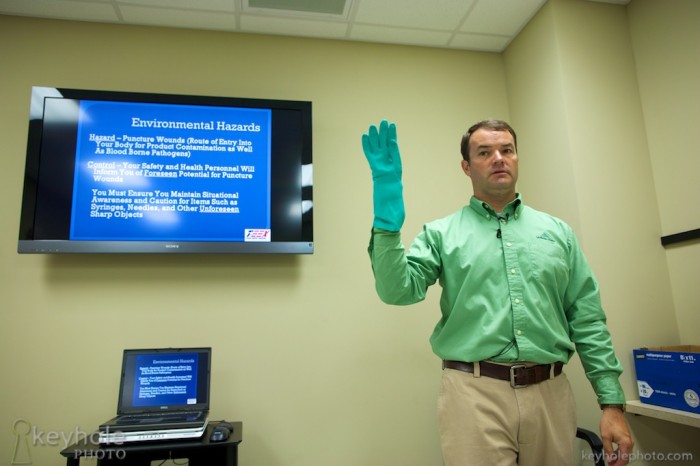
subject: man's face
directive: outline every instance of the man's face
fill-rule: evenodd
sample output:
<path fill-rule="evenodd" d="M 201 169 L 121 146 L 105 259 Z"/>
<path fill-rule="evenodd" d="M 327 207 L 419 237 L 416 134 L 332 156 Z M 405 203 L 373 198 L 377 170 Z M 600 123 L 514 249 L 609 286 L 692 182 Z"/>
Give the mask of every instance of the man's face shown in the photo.
<path fill-rule="evenodd" d="M 493 196 L 508 196 L 514 194 L 518 175 L 518 160 L 513 137 L 508 131 L 499 131 L 482 128 L 472 134 L 469 144 L 469 162 L 462 160 L 462 169 L 471 178 L 475 197 L 486 200 Z"/>

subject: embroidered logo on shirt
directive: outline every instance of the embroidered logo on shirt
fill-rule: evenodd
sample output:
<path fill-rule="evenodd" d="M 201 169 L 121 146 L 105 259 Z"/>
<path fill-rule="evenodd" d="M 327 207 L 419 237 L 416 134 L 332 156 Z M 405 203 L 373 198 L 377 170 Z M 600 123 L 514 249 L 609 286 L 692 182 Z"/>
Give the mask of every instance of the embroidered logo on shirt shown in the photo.
<path fill-rule="evenodd" d="M 554 238 L 547 232 L 546 231 L 536 237 L 539 239 L 546 240 L 551 242 L 555 242 Z"/>

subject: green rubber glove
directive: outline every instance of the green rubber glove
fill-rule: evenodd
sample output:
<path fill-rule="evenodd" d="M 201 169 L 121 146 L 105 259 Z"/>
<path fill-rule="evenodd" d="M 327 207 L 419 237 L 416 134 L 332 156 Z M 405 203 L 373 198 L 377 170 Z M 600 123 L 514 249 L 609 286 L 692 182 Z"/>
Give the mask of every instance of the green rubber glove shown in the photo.
<path fill-rule="evenodd" d="M 389 124 L 386 120 L 382 120 L 378 129 L 375 125 L 370 126 L 368 133 L 362 135 L 362 144 L 364 153 L 369 163 L 372 172 L 373 184 L 374 227 L 390 231 L 400 231 L 405 218 L 405 212 L 402 191 L 402 168 L 399 150 L 397 142 L 396 128 L 395 124 Z"/>

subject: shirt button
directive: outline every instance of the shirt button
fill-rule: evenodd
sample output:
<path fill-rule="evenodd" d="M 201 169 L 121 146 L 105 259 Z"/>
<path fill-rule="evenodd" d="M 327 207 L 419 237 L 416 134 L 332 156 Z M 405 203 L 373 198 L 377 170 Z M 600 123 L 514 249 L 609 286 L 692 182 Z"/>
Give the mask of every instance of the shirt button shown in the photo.
<path fill-rule="evenodd" d="M 523 330 L 518 330 L 517 332 L 518 336 L 521 336 L 523 332 L 521 331 Z"/>
<path fill-rule="evenodd" d="M 512 243 L 511 242 L 507 242 L 506 245 L 507 247 L 511 247 L 512 245 Z"/>
<path fill-rule="evenodd" d="M 515 304 L 519 304 L 520 303 L 520 299 L 518 298 L 517 298 L 514 300 Z"/>
<path fill-rule="evenodd" d="M 511 274 L 515 274 L 516 273 L 516 269 L 514 268 L 511 269 Z"/>

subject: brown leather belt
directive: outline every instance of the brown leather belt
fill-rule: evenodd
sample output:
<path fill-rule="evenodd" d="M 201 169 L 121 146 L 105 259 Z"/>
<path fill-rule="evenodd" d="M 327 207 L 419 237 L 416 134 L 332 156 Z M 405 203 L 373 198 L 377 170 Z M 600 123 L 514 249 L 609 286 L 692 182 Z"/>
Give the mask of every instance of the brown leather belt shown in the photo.
<path fill-rule="evenodd" d="M 480 370 L 480 374 L 484 376 L 496 379 L 508 381 L 513 388 L 521 388 L 542 382 L 550 379 L 552 366 L 554 366 L 553 376 L 556 377 L 562 373 L 563 366 L 563 362 L 557 362 L 553 364 L 546 364 L 530 366 L 523 364 L 504 365 L 491 363 L 484 361 L 479 362 Z M 474 364 L 460 361 L 445 360 L 443 363 L 443 369 L 448 368 L 470 373 L 474 373 Z"/>

